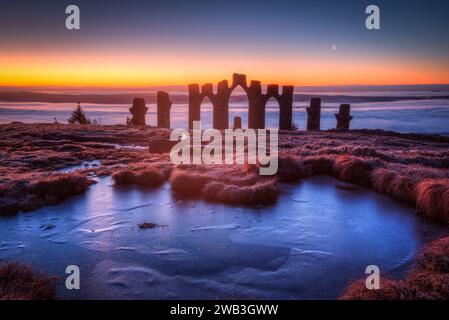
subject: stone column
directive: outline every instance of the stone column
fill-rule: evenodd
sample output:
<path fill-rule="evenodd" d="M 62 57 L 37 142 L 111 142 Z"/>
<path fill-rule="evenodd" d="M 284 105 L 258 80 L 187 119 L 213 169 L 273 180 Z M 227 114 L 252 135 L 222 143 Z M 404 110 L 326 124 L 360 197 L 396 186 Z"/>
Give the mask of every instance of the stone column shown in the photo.
<path fill-rule="evenodd" d="M 169 95 L 167 92 L 159 91 L 157 93 L 157 119 L 158 127 L 161 128 L 170 128 L 170 111 L 172 104 L 170 100 Z"/>
<path fill-rule="evenodd" d="M 292 131 L 292 122 L 293 102 L 293 98 L 294 86 L 282 86 L 282 95 L 278 99 L 280 109 L 279 120 L 279 130 L 287 130 Z"/>
<path fill-rule="evenodd" d="M 139 125 L 144 126 L 146 125 L 145 118 L 146 113 L 148 109 L 146 106 L 145 100 L 142 98 L 135 98 L 133 101 L 133 106 L 129 109 L 132 115 L 131 124 L 134 125 Z"/>
<path fill-rule="evenodd" d="M 229 107 L 230 89 L 228 85 L 228 80 L 223 80 L 218 83 L 217 88 L 217 92 L 211 100 L 213 104 L 213 128 L 218 130 L 229 129 Z"/>
<path fill-rule="evenodd" d="M 275 84 L 271 84 L 267 85 L 267 95 L 270 97 L 277 97 L 279 94 L 279 85 Z"/>
<path fill-rule="evenodd" d="M 263 100 L 262 89 L 260 81 L 251 81 L 250 86 L 247 91 L 248 101 L 248 128 L 255 129 L 259 129 L 257 128 L 263 129 L 265 126 L 265 109 L 263 104 Z"/>
<path fill-rule="evenodd" d="M 245 89 L 247 88 L 247 84 L 246 75 L 244 74 L 240 74 L 234 73 L 233 75 L 233 79 L 232 88 L 234 88 L 239 85 L 243 87 Z"/>
<path fill-rule="evenodd" d="M 349 128 L 350 122 L 353 118 L 350 114 L 350 105 L 348 104 L 341 104 L 339 109 L 339 113 L 334 115 L 336 116 L 337 122 L 336 129 L 345 131 L 350 129 Z"/>
<path fill-rule="evenodd" d="M 200 92 L 200 89 L 198 84 L 191 84 L 188 86 L 189 94 L 189 117 L 188 121 L 189 129 L 193 129 L 193 121 L 200 121 L 201 117 L 200 112 L 200 108 L 203 98 L 203 97 Z"/>
<path fill-rule="evenodd" d="M 317 98 L 312 98 L 311 100 L 310 107 L 306 108 L 307 110 L 308 115 L 307 124 L 307 130 L 310 131 L 320 130 L 320 126 L 321 106 L 321 99 Z"/>

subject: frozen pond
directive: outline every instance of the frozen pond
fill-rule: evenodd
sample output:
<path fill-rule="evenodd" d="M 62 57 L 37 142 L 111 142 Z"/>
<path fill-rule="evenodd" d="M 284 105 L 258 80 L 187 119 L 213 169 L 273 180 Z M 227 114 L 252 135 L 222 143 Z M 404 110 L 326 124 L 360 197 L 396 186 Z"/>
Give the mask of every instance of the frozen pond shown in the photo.
<path fill-rule="evenodd" d="M 199 200 L 189 200 L 178 197 L 171 192 L 169 183 L 158 189 L 114 186 L 110 178 L 102 178 L 84 195 L 73 197 L 60 205 L 45 207 L 34 212 L 11 217 L 0 217 L 0 261 L 18 260 L 28 263 L 49 274 L 64 277 L 66 265 L 78 265 L 81 271 L 81 291 L 66 291 L 63 280 L 58 287 L 58 296 L 64 298 L 186 299 L 230 299 L 251 298 L 284 299 L 337 298 L 350 280 L 363 277 L 366 265 L 378 265 L 383 273 L 395 277 L 401 277 L 413 261 L 416 251 L 425 243 L 443 234 L 444 230 L 417 216 L 414 209 L 375 192 L 340 182 L 331 178 L 319 176 L 294 185 L 283 184 L 281 197 L 275 205 L 267 207 L 241 207 L 210 203 Z M 141 230 L 137 224 L 151 221 L 165 226 L 160 228 Z"/>

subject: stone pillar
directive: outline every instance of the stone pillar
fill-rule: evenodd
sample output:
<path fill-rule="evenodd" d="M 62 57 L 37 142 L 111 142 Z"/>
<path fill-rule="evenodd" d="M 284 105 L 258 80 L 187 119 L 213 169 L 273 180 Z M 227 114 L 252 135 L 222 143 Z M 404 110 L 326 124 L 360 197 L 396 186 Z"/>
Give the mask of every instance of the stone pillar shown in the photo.
<path fill-rule="evenodd" d="M 245 89 L 247 88 L 247 84 L 246 75 L 244 74 L 240 74 L 234 73 L 233 76 L 233 82 L 232 87 L 234 88 L 239 85 L 243 87 Z"/>
<path fill-rule="evenodd" d="M 310 107 L 306 108 L 307 110 L 308 115 L 307 124 L 307 130 L 310 131 L 320 130 L 320 126 L 321 106 L 321 99 L 317 98 L 312 98 L 311 100 Z"/>
<path fill-rule="evenodd" d="M 222 96 L 224 96 L 230 94 L 229 89 L 228 82 L 227 80 L 223 80 L 219 82 L 217 86 L 217 95 Z"/>
<path fill-rule="evenodd" d="M 205 83 L 201 88 L 201 92 L 203 96 L 208 96 L 211 100 L 213 93 L 213 84 L 209 83 Z"/>
<path fill-rule="evenodd" d="M 228 80 L 224 80 L 219 82 L 217 86 L 217 92 L 211 100 L 213 104 L 213 127 L 220 130 L 229 128 L 229 107 L 230 89 L 228 85 Z"/>
<path fill-rule="evenodd" d="M 188 86 L 189 94 L 189 119 L 188 121 L 189 129 L 193 129 L 193 121 L 200 121 L 201 117 L 200 112 L 200 108 L 203 98 L 203 97 L 200 92 L 200 89 L 198 84 L 191 84 Z"/>
<path fill-rule="evenodd" d="M 353 118 L 350 114 L 350 105 L 348 104 L 341 104 L 339 109 L 339 113 L 334 115 L 336 116 L 337 122 L 336 129 L 345 131 L 350 129 L 349 128 L 350 122 Z"/>
<path fill-rule="evenodd" d="M 280 109 L 279 122 L 279 130 L 287 130 L 292 131 L 292 122 L 293 102 L 293 98 L 294 86 L 282 86 L 282 95 L 278 99 Z"/>
<path fill-rule="evenodd" d="M 234 117 L 234 124 L 233 128 L 234 130 L 239 129 L 243 128 L 242 127 L 242 121 L 241 117 Z"/>
<path fill-rule="evenodd" d="M 260 81 L 251 81 L 250 87 L 249 87 L 247 92 L 248 98 L 248 128 L 255 129 L 259 128 L 262 129 L 265 127 L 265 110 L 264 106 L 260 107 L 263 103 L 262 89 Z"/>
<path fill-rule="evenodd" d="M 270 84 L 268 85 L 267 86 L 267 93 L 268 97 L 274 97 L 276 98 L 279 94 L 279 85 L 275 84 Z"/>
<path fill-rule="evenodd" d="M 216 129 L 221 130 L 228 129 L 229 127 L 229 118 L 228 120 L 229 114 L 229 99 L 228 99 L 224 97 L 218 98 L 220 97 L 216 97 L 213 102 L 213 128 Z"/>
<path fill-rule="evenodd" d="M 133 101 L 133 106 L 129 109 L 132 115 L 131 124 L 134 125 L 140 125 L 145 126 L 146 122 L 145 121 L 145 116 L 148 109 L 146 106 L 145 100 L 142 98 L 135 98 Z"/>
<path fill-rule="evenodd" d="M 158 127 L 161 128 L 170 128 L 170 111 L 172 104 L 172 103 L 169 98 L 169 94 L 167 92 L 159 91 L 157 93 L 157 119 Z"/>

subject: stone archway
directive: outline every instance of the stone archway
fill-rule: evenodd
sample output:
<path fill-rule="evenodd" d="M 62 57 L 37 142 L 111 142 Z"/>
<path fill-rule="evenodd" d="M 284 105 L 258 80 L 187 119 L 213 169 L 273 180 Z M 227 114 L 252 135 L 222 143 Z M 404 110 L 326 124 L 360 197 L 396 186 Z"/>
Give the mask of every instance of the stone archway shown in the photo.
<path fill-rule="evenodd" d="M 234 128 L 234 123 L 236 118 L 240 118 L 238 122 L 239 126 L 238 127 L 243 129 L 248 128 L 249 124 L 248 118 L 249 110 L 249 101 L 247 92 L 241 86 L 237 86 L 234 90 L 230 92 L 229 99 L 229 126 Z"/>
<path fill-rule="evenodd" d="M 279 128 L 280 112 L 279 102 L 278 102 L 276 98 L 272 97 L 270 97 L 267 101 L 265 109 L 265 128 L 268 129 L 275 129 Z"/>
<path fill-rule="evenodd" d="M 189 85 L 189 128 L 193 129 L 193 121 L 200 121 L 200 109 L 202 101 L 205 96 L 209 97 L 213 105 L 213 128 L 221 130 L 229 128 L 229 105 L 230 95 L 237 86 L 241 86 L 246 93 L 248 98 L 248 128 L 257 129 L 265 129 L 265 110 L 267 101 L 273 96 L 278 102 L 280 107 L 279 130 L 292 130 L 293 86 L 282 86 L 282 94 L 279 94 L 279 85 L 268 85 L 266 94 L 262 93 L 262 87 L 260 81 L 251 81 L 250 86 L 247 86 L 246 74 L 233 74 L 233 81 L 230 88 L 226 79 L 218 83 L 216 93 L 213 92 L 213 85 L 209 83 L 202 86 L 200 91 L 199 84 L 193 84 Z"/>

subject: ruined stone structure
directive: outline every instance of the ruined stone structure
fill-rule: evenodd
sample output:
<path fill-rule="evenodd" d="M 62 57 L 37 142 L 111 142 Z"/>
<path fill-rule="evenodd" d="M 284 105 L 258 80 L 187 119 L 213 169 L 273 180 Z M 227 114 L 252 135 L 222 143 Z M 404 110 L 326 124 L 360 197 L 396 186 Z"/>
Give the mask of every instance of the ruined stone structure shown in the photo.
<path fill-rule="evenodd" d="M 170 128 L 170 111 L 172 104 L 170 100 L 169 95 L 167 92 L 159 91 L 157 93 L 157 126 L 160 128 Z"/>
<path fill-rule="evenodd" d="M 321 99 L 317 98 L 312 98 L 310 103 L 310 107 L 306 107 L 308 116 L 307 121 L 307 130 L 309 131 L 313 131 L 320 130 L 321 105 Z"/>
<path fill-rule="evenodd" d="M 250 86 L 247 85 L 246 75 L 242 74 L 234 74 L 232 85 L 229 86 L 228 81 L 224 80 L 218 83 L 217 92 L 213 93 L 213 85 L 209 83 L 204 85 L 200 88 L 199 84 L 190 84 L 188 88 L 189 92 L 189 128 L 193 129 L 193 121 L 200 121 L 201 116 L 200 111 L 201 105 L 204 98 L 208 97 L 212 103 L 213 107 L 213 127 L 216 129 L 225 129 L 229 128 L 229 103 L 230 97 L 234 89 L 239 86 L 246 92 L 249 104 L 248 117 L 248 128 L 257 129 L 265 129 L 265 111 L 267 101 L 272 97 L 278 101 L 280 109 L 279 126 L 279 130 L 292 130 L 292 124 L 293 94 L 294 86 L 283 86 L 281 95 L 279 92 L 279 85 L 267 85 L 267 93 L 262 93 L 262 87 L 260 81 L 251 81 Z"/>
<path fill-rule="evenodd" d="M 132 118 L 130 122 L 133 125 L 140 125 L 144 126 L 145 124 L 145 116 L 148 109 L 146 106 L 145 100 L 141 98 L 135 98 L 133 101 L 133 106 L 129 109 L 132 115 Z"/>
<path fill-rule="evenodd" d="M 292 118 L 294 86 L 283 86 L 281 94 L 279 91 L 279 85 L 275 84 L 268 85 L 265 93 L 262 92 L 262 84 L 258 81 L 251 81 L 248 87 L 247 82 L 246 75 L 242 74 L 233 74 L 232 86 L 229 86 L 228 81 L 224 80 L 218 83 L 216 93 L 214 93 L 212 83 L 205 84 L 200 87 L 197 83 L 188 85 L 189 97 L 189 112 L 188 121 L 189 129 L 193 129 L 193 122 L 201 120 L 201 114 L 200 109 L 204 98 L 208 97 L 212 103 L 213 107 L 213 128 L 221 130 L 230 128 L 229 119 L 229 105 L 230 97 L 234 89 L 239 86 L 244 90 L 248 98 L 248 128 L 255 129 L 265 129 L 265 117 L 266 105 L 269 99 L 273 98 L 278 102 L 280 110 L 279 115 L 279 130 L 293 130 Z M 157 91 L 157 126 L 161 128 L 170 128 L 170 112 L 172 104 L 168 92 Z M 310 131 L 320 130 L 321 106 L 321 98 L 311 98 L 310 107 L 306 107 L 308 116 L 307 121 L 307 130 Z M 148 109 L 145 104 L 145 100 L 141 98 L 135 98 L 132 107 L 130 111 L 133 115 L 129 122 L 133 125 L 145 125 L 145 115 Z M 354 118 L 350 115 L 350 104 L 342 104 L 336 117 L 338 130 L 349 130 L 350 121 Z M 233 119 L 233 129 L 242 129 L 242 120 L 240 116 Z"/>
<path fill-rule="evenodd" d="M 354 118 L 350 115 L 350 105 L 348 104 L 341 104 L 339 109 L 339 113 L 334 115 L 336 116 L 337 122 L 336 129 L 339 130 L 349 130 L 350 121 Z"/>

